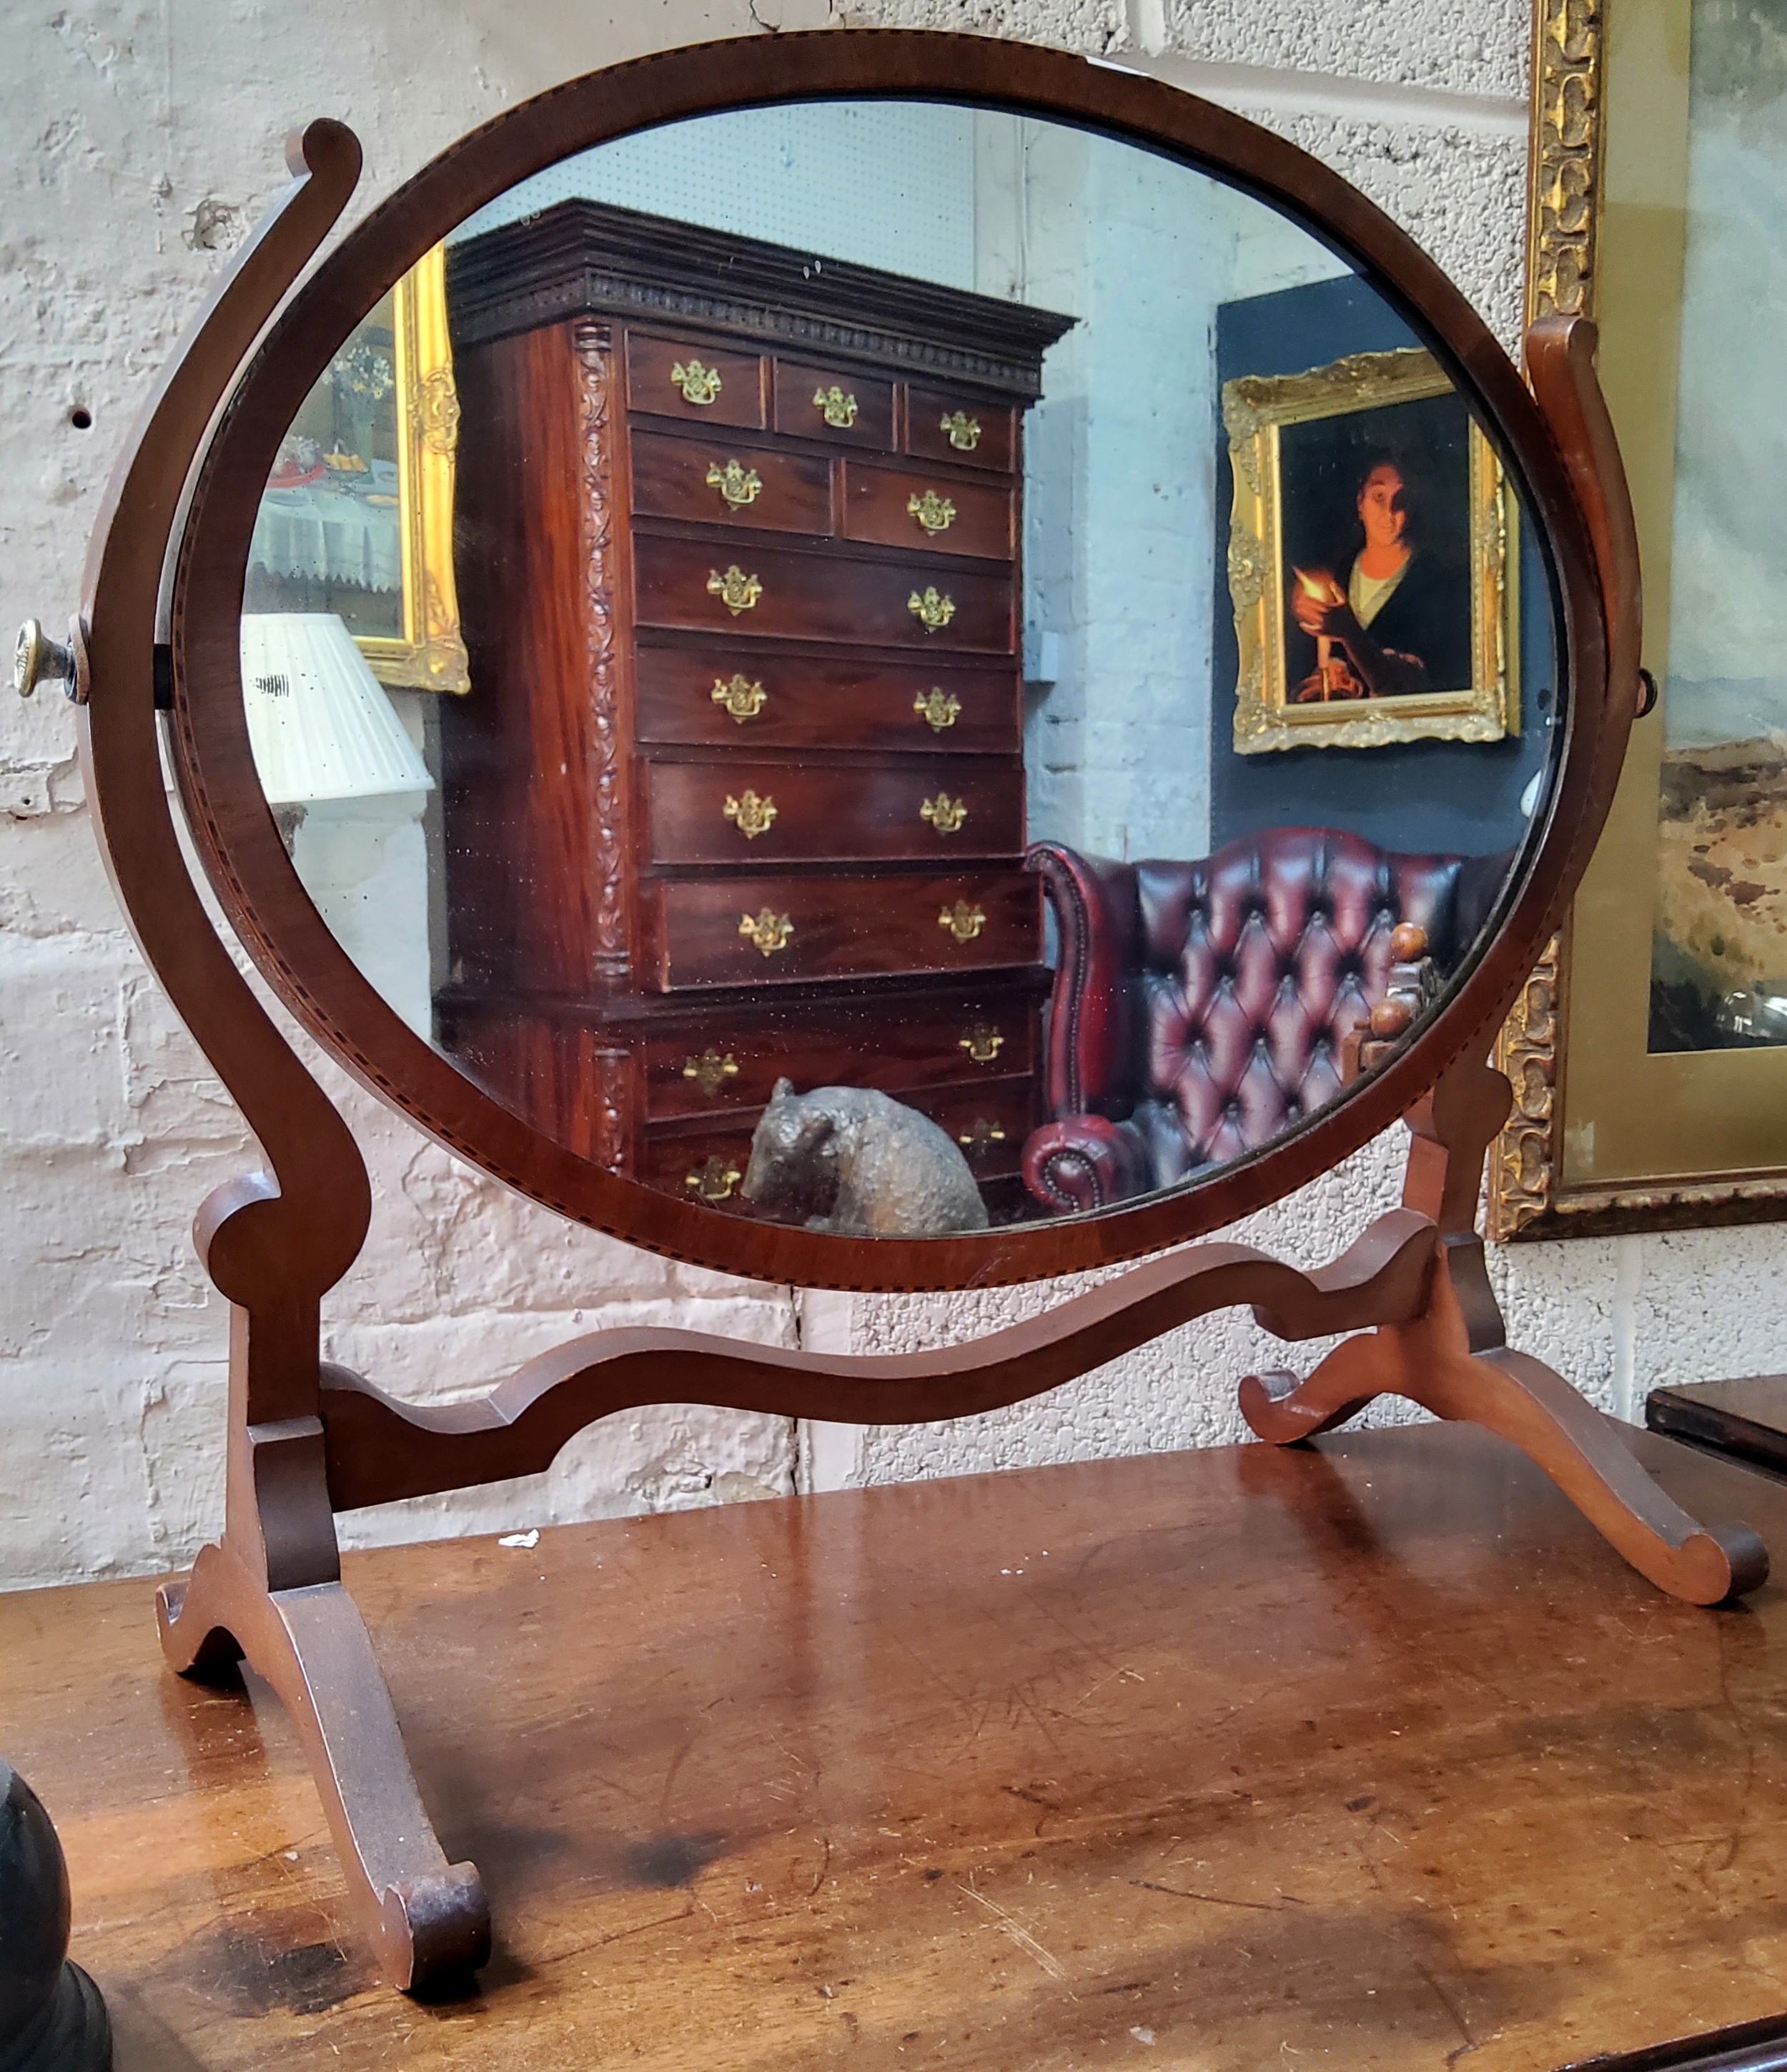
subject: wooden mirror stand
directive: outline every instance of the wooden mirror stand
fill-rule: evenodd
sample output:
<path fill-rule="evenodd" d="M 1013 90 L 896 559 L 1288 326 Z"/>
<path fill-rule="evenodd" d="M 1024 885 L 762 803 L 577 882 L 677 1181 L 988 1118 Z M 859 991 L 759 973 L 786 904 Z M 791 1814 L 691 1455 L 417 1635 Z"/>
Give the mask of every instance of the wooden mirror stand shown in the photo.
<path fill-rule="evenodd" d="M 1383 1393 L 1493 1429 L 1532 1458 L 1631 1564 L 1666 1592 L 1706 1605 L 1757 1586 L 1768 1556 L 1747 1526 L 1701 1526 L 1660 1492 L 1604 1418 L 1555 1371 L 1507 1346 L 1475 1223 L 1485 1156 L 1510 1104 L 1509 1083 L 1484 1062 L 1493 1034 L 1585 861 L 1615 776 L 1638 684 L 1638 572 L 1622 473 L 1592 369 L 1592 327 L 1554 319 L 1528 335 L 1527 375 L 1595 553 L 1605 656 L 1599 684 L 1579 680 L 1575 726 L 1591 731 L 1592 752 L 1572 752 L 1555 820 L 1570 830 L 1546 891 L 1487 952 L 1479 1013 L 1462 1049 L 1411 1046 L 1402 1103 L 1411 1137 L 1403 1201 L 1331 1264 L 1305 1271 L 1237 1244 L 1208 1241 L 1151 1259 L 1030 1322 L 947 1351 L 861 1359 L 762 1349 L 668 1329 L 598 1332 L 533 1360 L 481 1400 L 418 1408 L 319 1359 L 319 1305 L 358 1256 L 371 1211 L 368 1174 L 349 1130 L 244 983 L 187 871 L 160 773 L 156 709 L 181 697 L 157 606 L 190 472 L 242 360 L 347 202 L 359 173 L 359 146 L 339 124 L 318 122 L 292 148 L 293 185 L 235 261 L 148 404 L 97 524 L 69 649 L 33 648 L 25 676 L 65 672 L 80 713 L 88 791 L 119 896 L 153 968 L 258 1138 L 266 1166 L 216 1191 L 199 1211 L 196 1237 L 207 1273 L 231 1305 L 227 1519 L 222 1537 L 159 1600 L 167 1659 L 183 1674 L 223 1679 L 244 1659 L 276 1690 L 298 1731 L 339 1848 L 355 1912 L 392 1983 L 413 1989 L 480 1965 L 490 1951 L 489 1910 L 476 1868 L 446 1861 L 421 1799 L 364 1623 L 341 1581 L 335 1511 L 544 1470 L 564 1443 L 595 1419 L 653 1404 L 688 1403 L 865 1424 L 968 1416 L 1039 1395 L 1222 1305 L 1249 1304 L 1264 1327 L 1288 1341 L 1352 1333 L 1306 1377 L 1269 1373 L 1241 1382 L 1241 1408 L 1261 1438 L 1284 1445 L 1334 1425 Z M 1032 79 L 1090 76 L 1074 60 L 1023 52 Z M 827 1240 L 807 1239 L 814 1283 L 827 1281 Z M 734 76 L 763 55 L 725 46 Z"/>

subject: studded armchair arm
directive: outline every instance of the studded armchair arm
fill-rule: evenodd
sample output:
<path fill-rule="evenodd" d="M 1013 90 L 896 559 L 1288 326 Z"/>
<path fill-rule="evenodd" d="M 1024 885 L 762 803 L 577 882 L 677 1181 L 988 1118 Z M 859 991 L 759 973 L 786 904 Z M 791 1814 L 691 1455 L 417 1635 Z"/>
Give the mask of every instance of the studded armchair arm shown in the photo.
<path fill-rule="evenodd" d="M 1033 1196 L 1060 1214 L 1101 1209 L 1148 1191 L 1152 1185 L 1150 1163 L 1141 1137 L 1132 1126 L 1094 1115 L 1079 1115 L 1045 1124 L 1027 1139 L 1022 1157 L 1023 1178 Z"/>
<path fill-rule="evenodd" d="M 1057 1116 L 1091 1112 L 1121 1116 L 1132 1108 L 1137 1089 L 1137 991 L 1143 963 L 1134 866 L 1106 858 L 1082 855 L 1056 842 L 1033 845 L 1026 866 L 1042 877 L 1057 928 L 1058 961 L 1048 1012 L 1045 1063 L 1045 1105 Z"/>

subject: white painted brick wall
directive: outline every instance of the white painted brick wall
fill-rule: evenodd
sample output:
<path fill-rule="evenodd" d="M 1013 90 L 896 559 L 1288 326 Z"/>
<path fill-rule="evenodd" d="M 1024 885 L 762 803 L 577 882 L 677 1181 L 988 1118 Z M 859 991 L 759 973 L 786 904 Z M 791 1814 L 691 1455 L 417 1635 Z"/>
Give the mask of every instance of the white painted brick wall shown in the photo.
<path fill-rule="evenodd" d="M 1193 59 L 1241 66 L 1266 66 L 1321 78 L 1330 76 L 1386 85 L 1419 88 L 1481 97 L 1522 98 L 1526 92 L 1530 34 L 1528 10 L 1506 4 L 1473 5 L 1468 0 L 1434 0 L 1412 6 L 1404 0 L 1346 0 L 1321 8 L 1261 7 L 1255 0 L 1166 0 L 1160 15 L 1166 44 Z M 1130 25 L 1145 47 L 1152 43 L 1146 1 L 1131 10 Z"/>
<path fill-rule="evenodd" d="M 0 462 L 12 490 L 0 507 L 0 623 L 36 614 L 55 627 L 73 606 L 88 524 L 130 417 L 229 246 L 283 181 L 283 134 L 318 113 L 348 120 L 368 149 L 359 211 L 471 124 L 563 76 L 654 47 L 753 28 L 746 5 L 479 6 L 446 14 L 339 0 L 215 7 L 204 0 L 7 1 L 0 88 Z M 240 1122 L 140 963 L 111 896 L 80 804 L 70 709 L 51 697 L 0 710 L 0 1584 L 14 1585 L 180 1565 L 221 1522 L 225 1312 L 197 1267 L 188 1226 L 205 1192 L 251 1161 Z M 463 1169 L 325 1064 L 321 1073 L 360 1128 L 378 1203 L 364 1256 L 325 1309 L 330 1354 L 417 1396 L 474 1392 L 548 1346 L 603 1323 L 669 1320 L 744 1338 L 790 1342 L 794 1317 L 789 1292 L 724 1281 L 575 1229 Z M 349 1540 L 523 1525 L 783 1490 L 791 1486 L 794 1435 L 785 1420 L 671 1408 L 614 1420 L 577 1441 L 544 1480 L 350 1517 Z M 787 6 L 789 26 L 820 26 L 824 8 Z M 77 403 L 95 418 L 85 433 L 68 421 Z"/>
<path fill-rule="evenodd" d="M 136 405 L 231 244 L 283 180 L 278 140 L 293 123 L 325 113 L 352 123 L 368 146 L 361 209 L 471 124 L 562 77 L 655 47 L 720 35 L 855 21 L 943 27 L 1031 37 L 1149 67 L 1273 123 L 1358 181 L 1436 253 L 1510 341 L 1518 319 L 1526 26 L 1522 0 L 1331 0 L 1296 11 L 1259 0 L 888 0 L 845 10 L 818 0 L 471 0 L 424 11 L 406 0 L 0 0 L 0 624 L 67 615 L 101 483 Z M 220 1517 L 224 1316 L 194 1260 L 187 1228 L 199 1200 L 249 1156 L 239 1120 L 149 980 L 121 925 L 84 820 L 66 707 L 46 699 L 0 710 L 0 1583 L 14 1585 L 179 1565 Z M 785 1344 L 796 1331 L 789 1292 L 728 1283 L 573 1229 L 469 1174 L 322 1064 L 322 1075 L 361 1129 L 378 1199 L 367 1252 L 327 1308 L 331 1353 L 417 1396 L 469 1392 L 571 1332 L 655 1318 Z M 483 1529 L 786 1489 L 803 1457 L 819 1482 L 881 1478 L 1231 1438 L 1234 1377 L 1286 1355 L 1240 1318 L 1198 1325 L 1044 1402 L 945 1430 L 872 1435 L 861 1448 L 821 1430 L 800 1450 L 781 1420 L 668 1409 L 618 1420 L 582 1437 L 544 1480 L 347 1519 L 349 1538 Z M 1626 1411 L 1657 1381 L 1780 1365 L 1783 1239 L 1767 1229 L 1521 1250 L 1495 1261 L 1518 1339 Z M 1050 1297 L 1025 1291 L 972 1297 L 810 1301 L 807 1338 L 881 1347 L 988 1328 Z M 1330 1254 L 1395 1193 L 1398 1147 L 1386 1141 L 1248 1227 L 1258 1240 L 1307 1262 Z"/>

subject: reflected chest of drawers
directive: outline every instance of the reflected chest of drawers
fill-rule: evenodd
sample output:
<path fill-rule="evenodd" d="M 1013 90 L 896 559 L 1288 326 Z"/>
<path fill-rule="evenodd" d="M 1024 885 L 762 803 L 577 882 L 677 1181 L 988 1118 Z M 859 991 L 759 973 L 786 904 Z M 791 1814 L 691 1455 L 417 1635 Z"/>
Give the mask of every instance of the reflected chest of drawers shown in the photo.
<path fill-rule="evenodd" d="M 1067 323 L 1042 311 L 601 204 L 573 200 L 454 248 L 447 278 L 461 402 L 456 557 L 473 689 L 440 709 L 448 980 L 436 995 L 440 1041 L 505 1103 L 581 1154 L 651 1184 L 734 1204 L 754 1124 L 776 1080 L 876 1086 L 937 1118 L 997 1197 L 1031 1125 L 1042 976 L 1040 882 L 1025 870 L 1020 655 L 1022 413 L 1040 393 L 1041 355 Z"/>

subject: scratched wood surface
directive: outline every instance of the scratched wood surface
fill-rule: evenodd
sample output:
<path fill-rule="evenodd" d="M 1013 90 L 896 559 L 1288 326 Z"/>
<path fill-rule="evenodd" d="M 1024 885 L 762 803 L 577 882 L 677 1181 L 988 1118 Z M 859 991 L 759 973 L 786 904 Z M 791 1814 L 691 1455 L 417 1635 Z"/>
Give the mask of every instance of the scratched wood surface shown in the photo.
<path fill-rule="evenodd" d="M 1222 1449 L 548 1531 L 531 1551 L 477 1539 L 348 1560 L 447 1852 L 483 1866 L 497 1921 L 498 1954 L 473 1996 L 423 2006 L 376 1986 L 338 1914 L 338 1878 L 316 1801 L 276 1706 L 181 1684 L 159 1667 L 146 1581 L 0 1597 L 0 1743 L 58 1820 L 76 1889 L 75 1948 L 111 2000 L 122 2072 L 312 2066 L 754 2072 L 974 2067 L 992 2072 L 1254 2072 L 1268 2067 L 1538 2069 L 1787 2009 L 1787 1601 L 1772 1584 L 1736 1610 L 1703 1612 L 1662 1596 L 1623 1566 L 1523 1462 L 1479 1431 L 1436 1426 L 1324 1441 L 1318 1449 Z M 1682 1454 L 1666 1477 L 1683 1501 L 1740 1511 L 1787 1553 L 1787 1489 Z"/>

